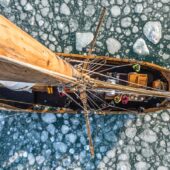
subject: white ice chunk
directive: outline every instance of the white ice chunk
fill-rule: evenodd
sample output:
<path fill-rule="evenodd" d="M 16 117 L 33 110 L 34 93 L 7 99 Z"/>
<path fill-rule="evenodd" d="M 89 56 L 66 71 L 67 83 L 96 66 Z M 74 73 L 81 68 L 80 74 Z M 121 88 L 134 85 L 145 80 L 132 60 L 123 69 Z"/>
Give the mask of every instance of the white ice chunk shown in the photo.
<path fill-rule="evenodd" d="M 69 127 L 66 125 L 62 125 L 61 130 L 63 134 L 67 134 L 69 130 Z"/>
<path fill-rule="evenodd" d="M 44 156 L 38 155 L 40 156 L 36 156 L 36 161 L 38 165 L 39 163 L 39 165 L 43 163 L 45 160 Z"/>
<path fill-rule="evenodd" d="M 51 123 L 52 123 L 56 122 L 56 116 L 52 113 L 44 113 L 46 114 L 41 114 L 41 117 L 43 121 L 50 124 Z"/>
<path fill-rule="evenodd" d="M 71 133 L 66 135 L 66 140 L 71 143 L 75 143 L 75 142 L 77 138 L 77 136 L 75 134 Z"/>
<path fill-rule="evenodd" d="M 170 3 L 170 0 L 161 0 L 162 3 Z"/>
<path fill-rule="evenodd" d="M 78 28 L 79 25 L 77 20 L 76 19 L 72 19 L 72 17 L 69 21 L 69 24 L 70 32 L 75 32 Z"/>
<path fill-rule="evenodd" d="M 163 53 L 162 56 L 163 59 L 166 60 L 170 58 L 170 54 L 166 53 Z"/>
<path fill-rule="evenodd" d="M 134 138 L 136 134 L 137 131 L 136 128 L 128 127 L 130 128 L 127 128 L 125 132 L 127 137 L 132 138 Z"/>
<path fill-rule="evenodd" d="M 150 156 L 154 155 L 154 153 L 152 149 L 153 148 L 147 147 L 145 148 L 143 148 L 142 151 L 142 155 L 147 158 L 152 157 Z"/>
<path fill-rule="evenodd" d="M 106 156 L 110 159 L 115 157 L 116 153 L 116 149 L 111 149 L 113 150 L 109 150 L 106 155 L 108 155 Z"/>
<path fill-rule="evenodd" d="M 163 112 L 161 115 L 163 121 L 168 122 L 169 122 L 170 118 L 169 114 L 167 112 Z"/>
<path fill-rule="evenodd" d="M 24 8 L 26 11 L 30 11 L 34 9 L 33 8 L 31 4 L 29 3 L 28 2 Z"/>
<path fill-rule="evenodd" d="M 68 8 L 67 4 L 63 3 L 60 7 L 60 13 L 66 15 L 70 15 L 71 12 L 70 11 L 69 6 Z"/>
<path fill-rule="evenodd" d="M 21 6 L 25 6 L 27 2 L 27 0 L 21 0 L 20 2 Z"/>
<path fill-rule="evenodd" d="M 114 54 L 120 50 L 121 46 L 120 42 L 114 38 L 108 38 L 106 41 L 107 48 L 110 54 Z"/>
<path fill-rule="evenodd" d="M 121 14 L 121 10 L 119 6 L 116 5 L 111 8 L 111 13 L 113 17 L 117 17 Z"/>
<path fill-rule="evenodd" d="M 67 150 L 67 145 L 61 142 L 55 142 L 53 145 L 54 149 L 58 152 L 65 153 Z"/>
<path fill-rule="evenodd" d="M 124 14 L 127 15 L 131 12 L 131 9 L 129 5 L 126 5 L 123 10 Z"/>
<path fill-rule="evenodd" d="M 118 162 L 117 166 L 117 170 L 131 170 L 131 166 L 128 161 L 121 161 L 119 162 Z"/>
<path fill-rule="evenodd" d="M 35 161 L 35 158 L 33 154 L 31 153 L 28 154 L 28 159 L 29 165 L 34 165 Z"/>
<path fill-rule="evenodd" d="M 139 55 L 148 55 L 149 54 L 149 50 L 145 42 L 142 38 L 138 38 L 140 39 L 137 39 L 133 46 L 133 51 Z"/>
<path fill-rule="evenodd" d="M 47 141 L 48 137 L 48 132 L 46 131 L 42 131 L 41 136 L 41 141 L 43 142 Z"/>
<path fill-rule="evenodd" d="M 89 32 L 83 33 L 77 32 L 76 35 L 76 48 L 78 51 L 82 51 L 82 48 L 86 47 L 93 39 L 94 35 L 93 37 L 93 33 Z"/>
<path fill-rule="evenodd" d="M 5 124 L 5 120 L 3 116 L 4 115 L 0 115 L 0 132 L 1 132 Z"/>
<path fill-rule="evenodd" d="M 148 22 L 144 25 L 144 26 L 143 30 L 144 34 L 147 38 L 147 39 L 153 43 L 153 44 L 157 44 L 160 40 L 162 37 L 162 27 L 160 22 L 158 21 L 150 21 Z"/>
<path fill-rule="evenodd" d="M 49 5 L 49 1 L 47 0 L 41 0 L 41 4 L 45 7 Z"/>
<path fill-rule="evenodd" d="M 47 127 L 47 131 L 52 135 L 54 135 L 56 130 L 55 126 L 53 124 L 49 124 Z"/>
<path fill-rule="evenodd" d="M 7 8 L 10 3 L 10 0 L 0 0 L 0 4 L 5 8 L 6 6 Z"/>
<path fill-rule="evenodd" d="M 136 165 L 135 166 L 136 170 L 148 170 L 150 166 L 151 165 L 145 162 L 138 162 L 134 164 Z"/>
<path fill-rule="evenodd" d="M 87 5 L 87 6 L 84 11 L 84 13 L 85 15 L 90 17 L 94 15 L 95 11 L 95 9 L 93 5 Z"/>
<path fill-rule="evenodd" d="M 42 7 L 41 12 L 42 16 L 45 17 L 47 16 L 49 12 L 49 8 L 47 7 L 43 8 Z"/>
<path fill-rule="evenodd" d="M 129 17 L 124 17 L 126 18 L 122 18 L 121 21 L 121 26 L 124 28 L 130 27 L 132 22 L 132 19 Z"/>
<path fill-rule="evenodd" d="M 153 131 L 149 129 L 145 129 L 139 136 L 140 138 L 146 142 L 151 143 L 155 142 L 157 139 L 157 134 Z"/>
<path fill-rule="evenodd" d="M 142 13 L 143 9 L 143 5 L 141 4 L 136 4 L 135 9 L 134 9 L 136 13 L 140 13 L 138 14 Z"/>
<path fill-rule="evenodd" d="M 160 166 L 156 169 L 159 170 L 168 170 L 168 167 L 162 166 Z"/>
<path fill-rule="evenodd" d="M 133 33 L 137 33 L 139 30 L 137 26 L 133 26 L 132 31 Z"/>

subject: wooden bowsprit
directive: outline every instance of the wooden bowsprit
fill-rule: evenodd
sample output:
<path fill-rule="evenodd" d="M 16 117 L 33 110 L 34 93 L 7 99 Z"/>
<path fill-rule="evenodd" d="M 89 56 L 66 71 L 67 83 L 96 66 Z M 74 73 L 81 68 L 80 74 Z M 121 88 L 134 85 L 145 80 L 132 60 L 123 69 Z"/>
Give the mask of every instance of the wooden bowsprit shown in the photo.
<path fill-rule="evenodd" d="M 84 115 L 86 123 L 87 132 L 89 143 L 90 150 L 91 156 L 94 156 L 94 149 L 91 133 L 90 125 L 89 114 L 87 108 L 87 104 L 88 98 L 87 100 L 87 95 L 86 82 L 85 85 L 83 89 L 80 93 L 80 98 L 82 102 L 84 110 Z M 97 26 L 95 34 L 90 46 L 90 48 L 88 52 L 88 55 L 91 55 L 96 42 L 97 37 L 101 26 L 102 25 L 106 10 L 105 6 L 102 10 L 98 25 Z M 86 70 L 87 70 L 89 65 L 89 59 L 86 59 L 84 63 L 83 62 L 82 71 L 81 69 L 82 74 L 86 73 L 85 69 Z"/>

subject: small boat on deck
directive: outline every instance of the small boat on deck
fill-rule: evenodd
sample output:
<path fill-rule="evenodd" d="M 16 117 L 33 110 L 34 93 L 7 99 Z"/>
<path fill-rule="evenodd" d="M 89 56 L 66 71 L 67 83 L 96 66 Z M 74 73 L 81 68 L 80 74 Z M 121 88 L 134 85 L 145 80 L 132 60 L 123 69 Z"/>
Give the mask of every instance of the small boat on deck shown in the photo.
<path fill-rule="evenodd" d="M 83 113 L 85 117 L 90 147 L 91 154 L 94 155 L 93 146 L 90 131 L 89 112 L 96 114 L 112 114 L 129 113 L 133 114 L 146 113 L 170 108 L 170 70 L 148 62 L 125 59 L 103 56 L 92 55 L 92 50 L 94 46 L 98 32 L 104 16 L 105 10 L 103 10 L 101 16 L 94 39 L 91 44 L 91 47 L 87 55 L 58 53 L 54 53 L 45 47 L 4 17 L 0 15 L 0 81 L 0 107 L 7 110 L 35 112 L 43 113 L 47 112 L 60 113 Z"/>

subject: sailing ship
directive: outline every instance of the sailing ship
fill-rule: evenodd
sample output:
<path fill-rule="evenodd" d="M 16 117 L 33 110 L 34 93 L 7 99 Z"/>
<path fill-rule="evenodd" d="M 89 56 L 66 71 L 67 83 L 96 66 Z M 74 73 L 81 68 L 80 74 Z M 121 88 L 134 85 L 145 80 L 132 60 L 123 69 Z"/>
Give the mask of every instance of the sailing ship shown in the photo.
<path fill-rule="evenodd" d="M 0 15 L 0 81 L 0 105 L 1 109 L 13 110 L 15 111 L 36 112 L 43 113 L 47 112 L 58 113 L 75 113 L 84 114 L 86 122 L 88 136 L 91 154 L 94 155 L 94 150 L 91 135 L 90 128 L 89 113 L 100 114 L 113 114 L 128 113 L 135 114 L 146 113 L 170 108 L 170 70 L 162 67 L 155 64 L 142 61 L 138 61 L 130 59 L 123 59 L 105 56 L 97 56 L 92 54 L 99 30 L 102 24 L 106 9 L 102 9 L 101 15 L 94 38 L 86 55 L 76 54 L 55 53 L 51 51 L 37 41 L 10 21 L 4 17 Z"/>

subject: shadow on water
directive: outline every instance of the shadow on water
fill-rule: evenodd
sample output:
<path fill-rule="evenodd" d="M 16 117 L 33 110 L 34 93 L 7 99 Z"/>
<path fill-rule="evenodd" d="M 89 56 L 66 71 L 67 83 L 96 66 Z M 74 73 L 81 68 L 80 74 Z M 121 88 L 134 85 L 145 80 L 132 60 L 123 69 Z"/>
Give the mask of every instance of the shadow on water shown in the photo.
<path fill-rule="evenodd" d="M 42 131 L 47 131 L 49 124 L 43 122 L 39 114 L 23 114 L 20 116 L 12 117 L 5 119 L 5 123 L 3 128 L 0 134 L 1 135 L 0 146 L 0 162 L 1 168 L 4 163 L 9 161 L 13 155 L 21 151 L 25 151 L 32 154 L 36 157 L 38 155 L 43 155 L 45 159 L 44 165 L 35 163 L 34 165 L 29 165 L 27 157 L 22 156 L 22 155 L 15 160 L 3 169 L 15 169 L 20 163 L 25 169 L 26 167 L 35 169 L 44 167 L 45 165 L 51 169 L 58 167 L 63 167 L 63 169 L 75 169 L 76 167 L 80 167 L 87 170 L 96 169 L 101 161 L 106 155 L 108 151 L 112 149 L 117 145 L 122 131 L 127 120 L 136 118 L 132 115 L 108 115 L 104 116 L 98 115 L 90 115 L 91 124 L 92 136 L 95 149 L 95 157 L 91 159 L 88 143 L 85 123 L 83 115 L 71 115 L 67 114 L 61 115 L 57 115 L 57 121 L 53 125 L 53 129 L 55 129 L 55 134 L 48 132 L 48 138 L 46 141 L 42 141 L 41 138 Z M 66 125 L 70 128 L 66 134 L 61 134 L 62 125 Z M 76 135 L 76 138 L 72 139 L 68 137 L 71 134 Z M 11 115 L 16 113 L 5 112 L 5 116 L 10 114 Z M 61 145 L 57 149 L 55 143 L 60 143 Z M 60 147 L 65 147 L 65 151 L 59 148 Z M 70 140 L 76 141 L 71 143 Z"/>

